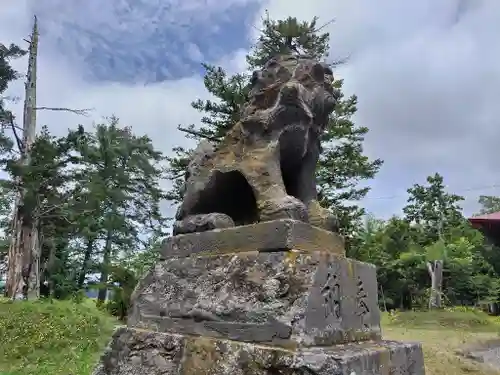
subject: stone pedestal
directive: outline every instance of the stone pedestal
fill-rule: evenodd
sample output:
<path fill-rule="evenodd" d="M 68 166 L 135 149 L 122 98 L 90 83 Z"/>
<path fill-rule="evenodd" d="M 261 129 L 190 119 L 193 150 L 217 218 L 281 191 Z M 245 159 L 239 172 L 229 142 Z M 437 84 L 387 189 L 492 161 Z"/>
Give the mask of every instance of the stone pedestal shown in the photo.
<path fill-rule="evenodd" d="M 293 220 L 281 220 L 233 228 L 175 236 L 164 243 L 163 258 L 142 280 L 135 291 L 127 328 L 117 330 L 94 375 L 178 375 L 204 374 L 211 375 L 307 375 L 424 375 L 423 357 L 420 344 L 381 341 L 380 316 L 377 301 L 376 269 L 371 265 L 346 258 L 341 238 L 335 234 Z"/>

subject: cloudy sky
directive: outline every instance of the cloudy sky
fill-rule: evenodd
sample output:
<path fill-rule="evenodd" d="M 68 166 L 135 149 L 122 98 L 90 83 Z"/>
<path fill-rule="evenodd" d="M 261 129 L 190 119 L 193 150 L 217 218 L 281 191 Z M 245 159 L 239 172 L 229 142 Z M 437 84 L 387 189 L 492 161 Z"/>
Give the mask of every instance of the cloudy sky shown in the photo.
<path fill-rule="evenodd" d="M 33 14 L 38 14 L 41 30 L 39 65 L 38 101 L 40 106 L 96 108 L 89 119 L 65 113 L 41 112 L 38 120 L 59 135 L 79 122 L 89 126 L 103 117 L 115 114 L 138 133 L 148 134 L 160 149 L 167 153 L 175 145 L 186 143 L 183 134 L 176 130 L 177 124 L 197 123 L 200 115 L 189 107 L 192 99 L 208 97 L 203 88 L 201 62 L 217 63 L 233 72 L 245 69 L 244 56 L 252 41 L 265 9 L 275 18 L 294 16 L 307 20 L 318 14 L 320 21 L 337 20 L 327 28 L 331 35 L 331 55 L 340 57 L 351 55 L 350 62 L 336 73 L 344 79 L 347 94 L 356 93 L 359 98 L 359 110 L 355 120 L 371 129 L 365 145 L 369 156 L 385 159 L 385 165 L 371 184 L 372 190 L 362 204 L 375 215 L 385 217 L 399 213 L 406 199 L 405 190 L 415 182 L 423 183 L 427 175 L 437 172 L 443 174 L 449 189 L 467 197 L 464 207 L 467 215 L 477 209 L 476 201 L 479 194 L 500 195 L 500 153 L 497 149 L 500 134 L 500 0 L 427 0 L 411 1 L 389 0 L 186 0 L 0 0 L 0 43 L 21 43 L 29 34 Z M 10 90 L 9 95 L 22 95 L 22 83 L 18 82 Z M 26 60 L 14 64 L 20 70 L 25 70 Z"/>

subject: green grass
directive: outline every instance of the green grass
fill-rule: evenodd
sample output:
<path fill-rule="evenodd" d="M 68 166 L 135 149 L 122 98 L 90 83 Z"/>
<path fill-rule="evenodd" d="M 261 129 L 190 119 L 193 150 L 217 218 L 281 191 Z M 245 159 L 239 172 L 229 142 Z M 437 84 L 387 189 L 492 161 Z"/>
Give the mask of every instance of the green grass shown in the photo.
<path fill-rule="evenodd" d="M 0 375 L 89 375 L 103 349 L 109 340 L 111 334 L 117 322 L 105 313 L 98 310 L 90 300 L 78 305 L 70 301 L 17 302 L 13 303 L 4 299 L 0 299 Z"/>
<path fill-rule="evenodd" d="M 387 339 L 422 342 L 425 360 L 426 375 L 464 375 L 468 374 L 483 375 L 500 375 L 500 371 L 496 371 L 466 358 L 457 355 L 457 351 L 472 346 L 481 346 L 493 341 L 498 341 L 500 330 L 500 319 L 496 317 L 491 317 L 480 311 L 462 308 L 455 308 L 442 311 L 420 312 L 406 312 L 382 315 L 383 338 Z"/>
<path fill-rule="evenodd" d="M 388 314 L 383 314 L 385 323 L 394 326 L 403 326 L 407 328 L 422 329 L 435 329 L 437 328 L 459 330 L 469 330 L 485 332 L 492 330 L 500 331 L 500 327 L 498 318 L 491 317 L 479 310 L 475 309 L 457 308 L 433 311 L 418 312 L 418 311 L 399 312 Z"/>
<path fill-rule="evenodd" d="M 70 301 L 38 302 L 21 302 L 13 303 L 0 299 L 0 375 L 90 375 L 114 328 L 118 322 L 97 309 L 94 301 L 87 300 L 80 305 Z M 500 337 L 500 318 L 493 318 L 479 311 L 462 308 L 432 312 L 408 312 L 388 314 L 382 314 L 383 337 L 387 339 L 410 341 L 419 341 L 423 343 L 426 367 L 426 375 L 500 375 L 500 371 L 495 371 L 457 355 L 455 350 L 478 343 L 487 343 Z"/>

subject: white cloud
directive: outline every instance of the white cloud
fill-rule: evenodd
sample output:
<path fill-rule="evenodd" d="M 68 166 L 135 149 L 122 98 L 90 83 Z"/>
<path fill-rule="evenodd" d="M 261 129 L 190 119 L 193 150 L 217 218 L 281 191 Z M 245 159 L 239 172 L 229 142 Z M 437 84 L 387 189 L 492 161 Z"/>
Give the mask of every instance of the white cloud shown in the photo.
<path fill-rule="evenodd" d="M 127 84 L 104 82 L 89 82 L 84 80 L 81 72 L 77 67 L 69 65 L 67 60 L 52 51 L 48 54 L 43 52 L 44 40 L 42 35 L 40 39 L 40 55 L 38 65 L 37 106 L 77 108 L 94 108 L 89 117 L 82 117 L 66 112 L 38 111 L 38 125 L 47 125 L 54 134 L 62 135 L 69 128 L 74 128 L 79 122 L 89 128 L 95 122 L 102 121 L 104 117 L 115 114 L 120 118 L 122 124 L 130 125 L 137 134 L 147 134 L 161 151 L 168 152 L 175 145 L 186 145 L 187 141 L 181 132 L 176 129 L 178 124 L 198 123 L 201 115 L 190 107 L 190 102 L 195 98 L 208 98 L 201 78 L 196 76 L 146 85 L 140 84 Z M 0 15 L 0 34 L 6 38 L 2 42 L 20 42 L 29 35 L 32 19 L 24 2 L 14 4 L 10 3 Z M 18 79 L 8 90 L 8 95 L 23 97 L 23 81 Z M 26 69 L 27 59 L 14 60 L 14 67 L 23 74 Z M 12 106 L 20 119 L 22 112 L 22 101 Z"/>
<path fill-rule="evenodd" d="M 443 174 L 451 189 L 469 197 L 466 206 L 469 213 L 478 194 L 500 194 L 500 189 L 463 191 L 468 188 L 500 183 L 497 143 L 500 138 L 500 127 L 496 124 L 500 115 L 500 106 L 496 103 L 500 93 L 500 46 L 496 41 L 500 26 L 500 3 L 496 0 L 421 0 L 417 1 L 383 0 L 355 0 L 345 1 L 311 0 L 307 2 L 272 0 L 264 4 L 253 25 L 259 25 L 262 13 L 266 7 L 273 17 L 296 16 L 304 20 L 320 14 L 320 24 L 334 17 L 337 21 L 327 27 L 332 36 L 332 57 L 353 56 L 348 64 L 337 72 L 345 81 L 346 91 L 359 95 L 359 112 L 355 120 L 371 129 L 366 144 L 367 154 L 386 160 L 383 169 L 372 183 L 373 189 L 365 203 L 369 210 L 385 216 L 398 212 L 405 200 L 405 189 L 436 171 Z M 58 134 L 80 122 L 88 125 L 104 116 L 115 114 L 138 133 L 147 133 L 161 150 L 168 152 L 173 145 L 185 142 L 183 135 L 175 129 L 178 124 L 198 123 L 200 115 L 189 106 L 192 99 L 208 97 L 198 76 L 146 85 L 85 81 L 82 67 L 74 62 L 70 65 L 54 44 L 49 44 L 42 34 L 39 68 L 38 105 L 97 109 L 89 119 L 65 113 L 43 112 L 39 113 L 39 122 Z M 69 15 L 81 27 L 104 33 L 107 28 L 127 30 L 127 36 L 134 32 L 140 40 L 140 29 L 149 15 L 137 7 L 129 9 L 127 16 L 118 17 L 116 12 L 128 9 L 126 1 L 115 2 L 111 5 L 91 0 L 84 6 L 70 6 L 67 1 L 49 0 L 35 3 L 43 23 L 42 13 L 52 20 L 45 28 L 51 36 L 64 38 L 61 25 Z M 0 34 L 3 42 L 19 42 L 29 34 L 32 8 L 24 1 L 0 0 Z M 180 11 L 170 16 L 179 29 L 195 17 L 203 18 L 210 27 L 210 16 L 230 6 L 232 1 L 192 1 L 179 2 Z M 227 56 L 221 56 L 220 62 L 234 72 L 244 69 L 244 50 L 238 50 Z M 83 40 L 70 52 L 73 56 L 78 50 L 91 48 L 93 40 Z M 22 96 L 22 81 L 12 86 L 11 93 Z M 144 0 L 150 10 L 155 8 L 156 1 Z M 15 66 L 24 71 L 26 61 L 18 61 Z M 147 27 L 154 27 L 155 18 L 153 14 Z M 192 53 L 198 52 L 185 40 Z M 102 28 L 95 27 L 100 18 Z M 254 33 L 255 29 L 249 27 L 248 34 Z M 204 12 L 198 7 L 206 3 Z M 374 199 L 395 196 L 395 199 Z M 87 24 L 92 12 L 93 21 Z M 235 0 L 240 3 L 252 0 Z"/>
<path fill-rule="evenodd" d="M 234 19 L 261 0 L 122 0 L 107 2 L 96 0 L 88 0 L 81 4 L 59 0 L 46 0 L 42 2 L 33 0 L 21 0 L 28 4 L 28 12 L 35 12 L 40 18 L 40 28 L 46 39 L 45 52 L 50 53 L 62 54 L 61 58 L 67 59 L 73 66 L 78 65 L 79 70 L 85 71 L 92 65 L 94 78 L 110 80 L 127 80 L 152 82 L 190 73 L 194 66 L 198 67 L 199 62 L 207 59 L 214 60 L 221 46 L 217 41 L 233 39 L 231 34 L 226 35 L 218 26 L 234 23 Z M 114 75 L 110 73 L 110 65 L 115 67 Z M 245 25 L 239 24 L 235 29 L 242 29 Z M 222 45 L 225 54 L 228 48 Z M 137 74 L 138 66 L 142 74 Z"/>

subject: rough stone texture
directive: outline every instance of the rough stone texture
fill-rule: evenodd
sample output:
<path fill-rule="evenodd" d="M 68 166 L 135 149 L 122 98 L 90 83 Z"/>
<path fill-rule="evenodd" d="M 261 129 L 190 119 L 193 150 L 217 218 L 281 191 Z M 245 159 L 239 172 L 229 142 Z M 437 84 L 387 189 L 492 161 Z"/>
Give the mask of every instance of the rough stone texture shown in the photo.
<path fill-rule="evenodd" d="M 338 234 L 324 230 L 296 220 L 277 220 L 232 228 L 211 230 L 201 233 L 194 233 L 170 237 L 163 243 L 162 255 L 163 259 L 179 256 L 188 256 L 203 253 L 228 253 L 252 251 L 282 251 L 291 250 L 314 251 L 322 251 L 340 254 L 345 254 L 343 237 Z M 214 215 L 205 215 L 209 218 Z"/>
<path fill-rule="evenodd" d="M 254 72 L 248 101 L 242 109 L 241 118 L 217 146 L 203 141 L 194 152 L 186 173 L 184 199 L 177 212 L 174 227 L 174 234 L 203 231 L 218 227 L 220 222 L 223 228 L 231 224 L 236 226 L 264 221 L 289 218 L 311 223 L 331 231 L 337 231 L 337 222 L 331 213 L 318 205 L 315 179 L 315 169 L 320 153 L 320 137 L 336 104 L 339 92 L 332 87 L 333 77 L 331 69 L 326 65 L 310 58 L 287 55 L 273 58 L 259 71 Z M 214 213 L 226 215 L 232 220 L 216 220 L 212 217 L 202 217 Z"/>
<path fill-rule="evenodd" d="M 100 364 L 92 375 L 276 375 L 413 375 L 425 375 L 420 344 L 385 341 L 360 343 L 321 348 L 305 348 L 294 351 L 273 347 L 225 340 L 161 333 L 148 332 L 129 328 L 120 328 L 115 333 L 109 347 L 102 357 Z"/>
<path fill-rule="evenodd" d="M 159 262 L 139 284 L 133 296 L 132 308 L 128 319 L 129 325 L 146 329 L 223 338 L 249 342 L 267 342 L 286 347 L 321 345 L 329 345 L 357 340 L 380 338 L 380 320 L 377 298 L 376 270 L 374 266 L 326 252 L 300 252 L 296 251 L 264 252 L 253 252 L 172 258 Z"/>
<path fill-rule="evenodd" d="M 494 368 L 495 369 L 500 369 L 500 339 L 490 339 L 470 344 L 456 351 L 456 354 Z"/>
<path fill-rule="evenodd" d="M 118 329 L 93 375 L 340 375 L 424 375 L 423 354 L 419 344 L 381 341 L 376 274 L 375 266 L 347 259 L 339 236 L 306 223 L 288 219 L 175 236 L 164 245 L 163 258 L 139 283 L 133 295 L 127 328 Z M 223 216 L 211 215 L 217 219 L 225 220 Z"/>
<path fill-rule="evenodd" d="M 192 215 L 187 217 L 182 221 L 182 225 L 176 226 L 175 230 L 177 234 L 192 233 L 208 231 L 218 228 L 229 228 L 235 226 L 234 222 L 231 217 L 225 214 L 219 213 L 213 213 L 209 214 L 197 215 Z"/>

